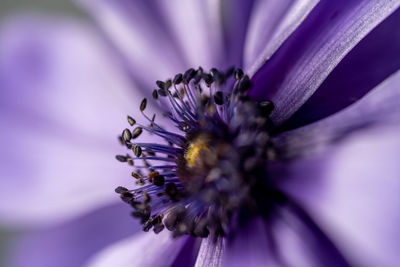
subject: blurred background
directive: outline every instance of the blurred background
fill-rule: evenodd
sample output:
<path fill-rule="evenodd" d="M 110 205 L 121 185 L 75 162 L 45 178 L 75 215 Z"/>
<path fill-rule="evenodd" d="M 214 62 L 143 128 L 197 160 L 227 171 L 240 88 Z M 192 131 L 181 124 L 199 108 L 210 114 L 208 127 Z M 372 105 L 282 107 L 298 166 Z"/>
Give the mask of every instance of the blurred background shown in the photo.
<path fill-rule="evenodd" d="M 81 16 L 83 15 L 72 3 L 72 1 L 64 0 L 2 0 L 0 3 L 0 18 L 3 19 L 6 15 L 11 15 L 17 12 L 17 13 L 31 11 L 36 11 L 54 13 L 64 13 Z"/>
<path fill-rule="evenodd" d="M 78 8 L 73 5 L 72 1 L 64 0 L 0 0 L 0 27 L 2 27 L 3 23 L 7 17 L 21 14 L 30 13 L 35 13 L 55 15 L 60 15 L 77 16 L 83 19 L 84 15 Z M 4 262 L 7 252 L 7 245 L 14 235 L 13 231 L 9 229 L 5 230 L 0 227 L 0 266 L 5 266 Z"/>

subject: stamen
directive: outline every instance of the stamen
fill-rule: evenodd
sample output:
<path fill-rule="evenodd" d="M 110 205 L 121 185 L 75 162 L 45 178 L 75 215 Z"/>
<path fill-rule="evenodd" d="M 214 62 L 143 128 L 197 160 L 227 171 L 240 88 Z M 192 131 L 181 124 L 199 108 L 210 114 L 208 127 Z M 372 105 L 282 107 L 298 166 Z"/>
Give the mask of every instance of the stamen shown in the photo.
<path fill-rule="evenodd" d="M 247 97 L 246 93 L 251 86 L 250 78 L 240 69 L 229 68 L 226 72 L 213 68 L 207 73 L 200 67 L 196 70 L 192 68 L 182 73 L 176 74 L 172 80 L 156 81 L 157 88 L 152 93 L 152 97 L 156 102 L 165 97 L 171 108 L 164 114 L 177 129 L 173 133 L 156 122 L 156 114 L 150 117 L 145 114 L 147 99 L 142 100 L 139 109 L 149 126 L 138 124 L 131 116 L 126 117 L 130 127 L 137 126 L 132 130 L 125 128 L 119 138 L 121 143 L 131 150 L 134 156 L 117 155 L 116 159 L 121 162 L 126 162 L 135 168 L 131 175 L 139 186 L 133 191 L 121 186 L 115 189 L 122 199 L 134 208 L 132 216 L 141 220 L 144 232 L 152 229 L 157 234 L 165 228 L 173 232 L 173 236 L 188 234 L 198 237 L 206 237 L 211 234 L 214 240 L 232 231 L 237 221 L 232 218 L 241 218 L 243 214 L 260 212 L 266 217 L 265 198 L 258 193 L 269 188 L 270 184 L 264 179 L 267 175 L 265 167 L 269 160 L 273 147 L 269 138 L 272 125 L 269 116 L 274 108 L 273 103 L 269 101 L 257 102 Z M 150 143 L 132 142 L 141 136 L 144 131 L 164 141 Z M 233 83 L 232 89 L 228 91 L 226 87 Z M 139 160 L 144 164 L 134 164 Z"/>

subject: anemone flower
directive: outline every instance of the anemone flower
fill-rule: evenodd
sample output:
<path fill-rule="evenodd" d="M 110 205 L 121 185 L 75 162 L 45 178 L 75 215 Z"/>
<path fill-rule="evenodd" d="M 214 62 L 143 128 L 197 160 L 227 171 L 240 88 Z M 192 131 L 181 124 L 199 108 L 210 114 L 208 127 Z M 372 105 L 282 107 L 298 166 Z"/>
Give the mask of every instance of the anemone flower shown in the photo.
<path fill-rule="evenodd" d="M 398 150 L 400 146 L 398 135 L 400 114 L 400 67 L 399 1 L 381 0 L 359 1 L 261 1 L 161 1 L 87 0 L 79 3 L 93 16 L 96 27 L 78 19 L 25 16 L 13 18 L 3 23 L 0 34 L 0 65 L 2 142 L 0 215 L 2 225 L 16 232 L 8 251 L 7 266 L 365 266 L 397 266 L 399 262 L 400 233 L 398 225 L 400 210 Z M 131 207 L 121 202 L 114 189 Z M 130 219 L 129 212 L 139 220 Z"/>

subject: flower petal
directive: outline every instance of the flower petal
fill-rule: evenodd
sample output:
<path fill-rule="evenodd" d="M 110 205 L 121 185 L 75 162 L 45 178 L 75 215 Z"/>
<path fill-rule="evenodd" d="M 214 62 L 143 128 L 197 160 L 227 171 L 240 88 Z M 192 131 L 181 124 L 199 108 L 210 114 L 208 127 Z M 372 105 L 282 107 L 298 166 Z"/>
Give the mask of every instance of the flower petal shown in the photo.
<path fill-rule="evenodd" d="M 224 249 L 224 242 L 223 238 L 218 238 L 216 242 L 213 241 L 211 237 L 210 237 L 202 239 L 202 240 L 200 248 L 196 262 L 194 266 L 197 267 L 220 267 L 221 265 L 222 257 Z"/>
<path fill-rule="evenodd" d="M 398 136 L 400 125 L 389 125 L 379 126 L 357 133 L 335 145 L 322 156 L 312 156 L 286 164 L 284 168 L 286 179 L 282 181 L 281 186 L 285 192 L 290 195 L 305 207 L 314 219 L 318 221 L 325 231 L 356 266 L 396 266 L 400 260 L 398 252 L 400 245 L 400 229 L 398 224 L 400 217 L 400 212 L 398 205 L 400 198 L 398 191 L 400 184 L 398 177 L 400 170 L 398 162 L 400 147 L 400 140 Z"/>
<path fill-rule="evenodd" d="M 399 125 L 400 113 L 400 92 L 398 89 L 400 82 L 400 70 L 395 73 L 357 102 L 338 113 L 314 123 L 276 136 L 274 142 L 281 152 L 279 156 L 289 158 L 302 156 L 319 152 L 324 150 L 328 146 L 336 145 L 337 142 L 349 136 L 355 132 L 363 130 L 369 127 L 373 127 L 380 124 L 384 124 L 390 121 Z"/>
<path fill-rule="evenodd" d="M 222 21 L 219 1 L 208 0 L 180 1 L 168 1 L 162 0 L 158 1 L 102 0 L 81 0 L 80 2 L 86 7 L 99 24 L 112 44 L 121 54 L 122 59 L 128 67 L 135 81 L 150 91 L 154 85 L 154 81 L 158 79 L 166 79 L 175 73 L 182 72 L 191 67 L 203 66 L 205 68 L 227 66 L 224 44 Z"/>
<path fill-rule="evenodd" d="M 355 1 L 340 1 L 321 1 L 312 11 L 302 24 L 276 53 L 253 77 L 254 87 L 251 94 L 256 97 L 268 98 L 276 104 L 276 108 L 272 116 L 273 121 L 278 125 L 288 119 L 317 89 L 335 67 L 354 46 L 376 26 L 400 6 L 400 1 L 387 0 Z"/>
<path fill-rule="evenodd" d="M 349 264 L 329 238 L 301 207 L 295 203 L 289 203 L 279 211 L 277 210 L 276 218 L 269 223 L 272 246 L 274 255 L 281 266 L 297 266 L 312 267 L 326 266 L 337 267 L 335 266 L 349 267 Z"/>
<path fill-rule="evenodd" d="M 259 218 L 252 221 L 246 226 L 241 227 L 237 234 L 231 240 L 227 240 L 225 246 L 222 263 L 222 267 L 236 267 L 247 266 L 251 267 L 266 266 L 270 266 L 272 267 L 279 266 L 273 257 L 271 245 L 268 235 L 265 221 Z"/>
<path fill-rule="evenodd" d="M 196 261 L 201 244 L 201 239 L 197 238 L 189 238 L 189 239 L 176 257 L 175 261 L 171 264 L 171 267 L 192 266 L 194 266 Z"/>
<path fill-rule="evenodd" d="M 2 197 L 0 204 L 1 223 L 20 224 L 50 223 L 54 221 L 76 216 L 96 207 L 119 200 L 112 192 L 116 186 L 129 181 L 128 172 L 114 158 L 119 146 L 117 136 L 127 123 L 124 116 L 130 111 L 138 109 L 141 97 L 134 97 L 127 81 L 115 62 L 111 58 L 108 50 L 102 46 L 99 38 L 82 22 L 72 22 L 68 19 L 36 17 L 15 17 L 3 24 L 0 35 L 0 84 L 0 120 L 2 125 L 7 125 L 0 133 L 1 146 L 6 152 L 1 154 L 0 169 L 0 193 Z"/>
<path fill-rule="evenodd" d="M 225 37 L 227 59 L 227 63 L 239 67 L 243 67 L 243 58 L 245 41 L 247 33 L 248 26 L 255 0 L 249 0 L 245 1 L 239 0 L 220 0 L 221 4 L 220 9 L 222 13 L 222 18 Z"/>
<path fill-rule="evenodd" d="M 398 9 L 364 38 L 339 64 L 330 74 L 320 87 L 310 98 L 282 127 L 286 129 L 290 129 L 307 124 L 328 116 L 342 109 L 358 100 L 391 74 L 400 69 L 400 34 L 397 30 L 400 22 L 400 9 Z"/>
<path fill-rule="evenodd" d="M 223 30 L 220 9 L 220 1 L 210 0 L 193 0 L 189 1 L 173 0 L 162 0 L 158 2 L 162 13 L 165 17 L 165 21 L 171 30 L 173 39 L 177 40 L 180 53 L 187 59 L 188 66 L 194 67 L 201 66 L 206 69 L 213 67 L 220 67 L 225 65 L 226 57 L 223 44 Z"/>
<path fill-rule="evenodd" d="M 190 237 L 182 237 L 174 240 L 171 236 L 171 232 L 165 230 L 157 235 L 153 233 L 140 233 L 109 246 L 96 255 L 88 262 L 87 267 L 130 266 L 150 266 L 167 267 L 171 266 L 182 248 L 190 239 Z"/>
<path fill-rule="evenodd" d="M 295 1 L 291 0 L 257 0 L 254 5 L 248 29 L 244 55 L 245 61 L 245 68 L 246 72 L 252 75 L 267 61 L 280 46 L 300 24 L 303 21 L 318 2 L 318 0 Z"/>
<path fill-rule="evenodd" d="M 12 267 L 26 267 L 30 266 L 51 267 L 56 266 L 60 267 L 81 266 L 94 254 L 102 249 L 111 243 L 115 242 L 140 230 L 139 224 L 129 216 L 129 208 L 123 203 L 119 203 L 86 214 L 82 217 L 54 226 L 47 228 L 32 229 L 22 233 L 11 243 L 12 245 L 9 249 L 7 266 Z"/>
<path fill-rule="evenodd" d="M 120 56 L 121 61 L 127 68 L 136 83 L 142 86 L 144 90 L 152 90 L 154 83 L 157 79 L 166 79 L 172 74 L 185 69 L 187 65 L 179 50 L 178 46 L 172 38 L 171 32 L 168 28 L 165 20 L 157 3 L 153 1 L 109 0 L 78 0 L 100 26 L 110 44 Z"/>

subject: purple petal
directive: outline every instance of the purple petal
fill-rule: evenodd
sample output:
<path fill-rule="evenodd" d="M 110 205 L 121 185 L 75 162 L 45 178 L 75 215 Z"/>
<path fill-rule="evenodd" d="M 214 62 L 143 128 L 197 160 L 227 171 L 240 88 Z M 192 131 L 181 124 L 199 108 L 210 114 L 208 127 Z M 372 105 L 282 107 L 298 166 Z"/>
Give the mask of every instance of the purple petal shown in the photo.
<path fill-rule="evenodd" d="M 214 242 L 212 238 L 208 237 L 203 239 L 202 240 L 200 248 L 197 259 L 195 265 L 195 267 L 220 267 L 221 265 L 222 257 L 224 250 L 224 242 L 223 238 L 218 238 L 216 242 Z"/>
<path fill-rule="evenodd" d="M 223 24 L 225 36 L 226 45 L 227 63 L 235 66 L 242 67 L 243 65 L 243 57 L 244 47 L 247 31 L 248 26 L 255 0 L 249 0 L 245 1 L 239 0 L 221 0 L 221 8 Z"/>
<path fill-rule="evenodd" d="M 268 62 L 253 76 L 254 87 L 251 95 L 256 97 L 267 98 L 273 101 L 277 107 L 272 115 L 273 121 L 279 125 L 289 118 L 317 89 L 335 67 L 352 48 L 377 25 L 399 7 L 400 1 L 385 0 L 357 1 L 340 1 L 321 1 L 313 10 L 302 24 Z"/>
<path fill-rule="evenodd" d="M 112 190 L 117 186 L 129 182 L 129 171 L 114 159 L 119 147 L 117 137 L 127 124 L 125 115 L 129 112 L 137 110 L 141 100 L 141 96 L 134 97 L 127 81 L 105 47 L 101 43 L 99 38 L 84 23 L 72 22 L 68 19 L 17 17 L 3 24 L 0 35 L 0 81 L 1 85 L 0 98 L 0 120 L 2 125 L 6 125 L 0 133 L 3 151 L 0 162 L 0 193 L 2 197 L 0 204 L 1 223 L 20 224 L 50 223 L 55 220 L 59 220 L 78 215 L 105 204 L 119 200 Z"/>
<path fill-rule="evenodd" d="M 282 209 L 276 209 L 275 220 L 268 222 L 268 227 L 272 245 L 273 255 L 280 264 L 280 266 L 313 266 L 317 267 L 322 266 L 329 266 L 334 267 L 339 266 L 343 267 L 350 266 L 347 261 L 325 233 L 320 228 L 300 206 L 290 201 L 287 206 L 282 207 Z"/>
<path fill-rule="evenodd" d="M 115 54 L 120 56 L 121 63 L 127 67 L 130 74 L 136 83 L 141 85 L 143 90 L 152 90 L 156 80 L 168 78 L 173 73 L 184 70 L 187 65 L 179 50 L 178 46 L 172 38 L 171 32 L 167 27 L 166 21 L 162 14 L 158 4 L 152 1 L 110 0 L 81 0 L 80 3 L 84 6 L 99 25 L 104 33 L 106 38 L 115 50 Z"/>
<path fill-rule="evenodd" d="M 241 227 L 239 232 L 231 239 L 226 241 L 224 255 L 223 253 L 222 267 L 239 267 L 246 266 L 250 267 L 267 266 L 276 267 L 274 266 L 279 266 L 272 255 L 272 247 L 268 235 L 266 222 L 263 219 L 259 218 L 254 220 L 247 225 Z"/>
<path fill-rule="evenodd" d="M 138 231 L 140 227 L 129 215 L 129 208 L 123 203 L 119 203 L 118 205 L 114 205 L 94 211 L 72 221 L 65 222 L 60 225 L 32 230 L 23 233 L 15 239 L 9 249 L 7 266 L 12 267 L 26 267 L 30 266 L 51 267 L 56 266 L 60 267 L 81 266 L 93 255 L 111 243 L 115 242 L 123 238 L 131 235 Z"/>
<path fill-rule="evenodd" d="M 190 1 L 170 0 L 162 0 L 157 3 L 161 8 L 161 13 L 165 16 L 165 20 L 171 31 L 172 36 L 178 43 L 178 47 L 180 52 L 190 67 L 194 67 L 201 66 L 206 69 L 213 67 L 220 67 L 226 63 L 223 39 L 223 30 L 220 9 L 220 1 L 208 0 L 194 0 Z"/>
<path fill-rule="evenodd" d="M 191 67 L 204 66 L 206 69 L 210 67 L 218 67 L 226 64 L 223 39 L 222 22 L 218 6 L 219 1 L 203 1 L 199 0 L 187 2 L 177 1 L 161 1 L 99 0 L 81 0 L 83 4 L 99 24 L 112 44 L 120 54 L 123 62 L 128 66 L 129 70 L 135 81 L 143 86 L 145 90 L 152 90 L 155 81 L 159 79 L 166 79 L 175 73 L 182 72 Z"/>
<path fill-rule="evenodd" d="M 87 265 L 89 267 L 128 266 L 150 266 L 167 267 L 171 266 L 179 253 L 188 240 L 188 237 L 182 237 L 174 240 L 171 236 L 171 232 L 165 230 L 157 235 L 153 233 L 148 233 L 142 232 L 111 245 L 101 251 L 90 260 Z"/>
<path fill-rule="evenodd" d="M 398 89 L 400 82 L 400 71 L 397 72 L 391 76 L 356 103 L 338 113 L 327 118 L 306 126 L 278 135 L 275 139 L 275 143 L 278 149 L 282 151 L 281 156 L 286 157 L 294 157 L 323 151 L 328 146 L 336 145 L 337 142 L 344 139 L 352 134 L 363 130 L 369 127 L 374 127 L 381 124 L 385 124 L 389 122 L 398 124 L 400 116 L 400 92 Z"/>
<path fill-rule="evenodd" d="M 398 205 L 400 198 L 398 191 L 400 184 L 398 177 L 400 170 L 398 162 L 400 147 L 400 140 L 398 136 L 400 126 L 387 124 L 375 127 L 352 135 L 334 146 L 324 154 L 305 158 L 285 164 L 284 169 L 286 179 L 281 178 L 281 188 L 305 207 L 312 217 L 322 225 L 325 231 L 353 263 L 357 266 L 396 266 L 400 260 L 398 252 L 400 245 L 400 229 L 398 224 L 400 217 L 400 212 Z"/>
<path fill-rule="evenodd" d="M 391 74 L 400 69 L 400 34 L 397 29 L 400 22 L 400 10 L 398 9 L 363 39 L 339 64 L 332 72 L 313 95 L 294 115 L 283 127 L 287 129 L 298 127 L 328 116 L 342 109 L 358 100 Z"/>
<path fill-rule="evenodd" d="M 295 1 L 291 0 L 260 0 L 255 2 L 249 24 L 245 48 L 245 68 L 250 75 L 252 75 L 266 62 L 295 29 L 296 29 L 318 2 L 318 0 Z"/>
<path fill-rule="evenodd" d="M 200 238 L 196 238 L 190 237 L 192 238 L 188 238 L 188 240 L 179 253 L 176 257 L 175 261 L 171 264 L 171 267 L 192 266 L 194 266 L 196 261 L 201 244 L 201 240 Z"/>

